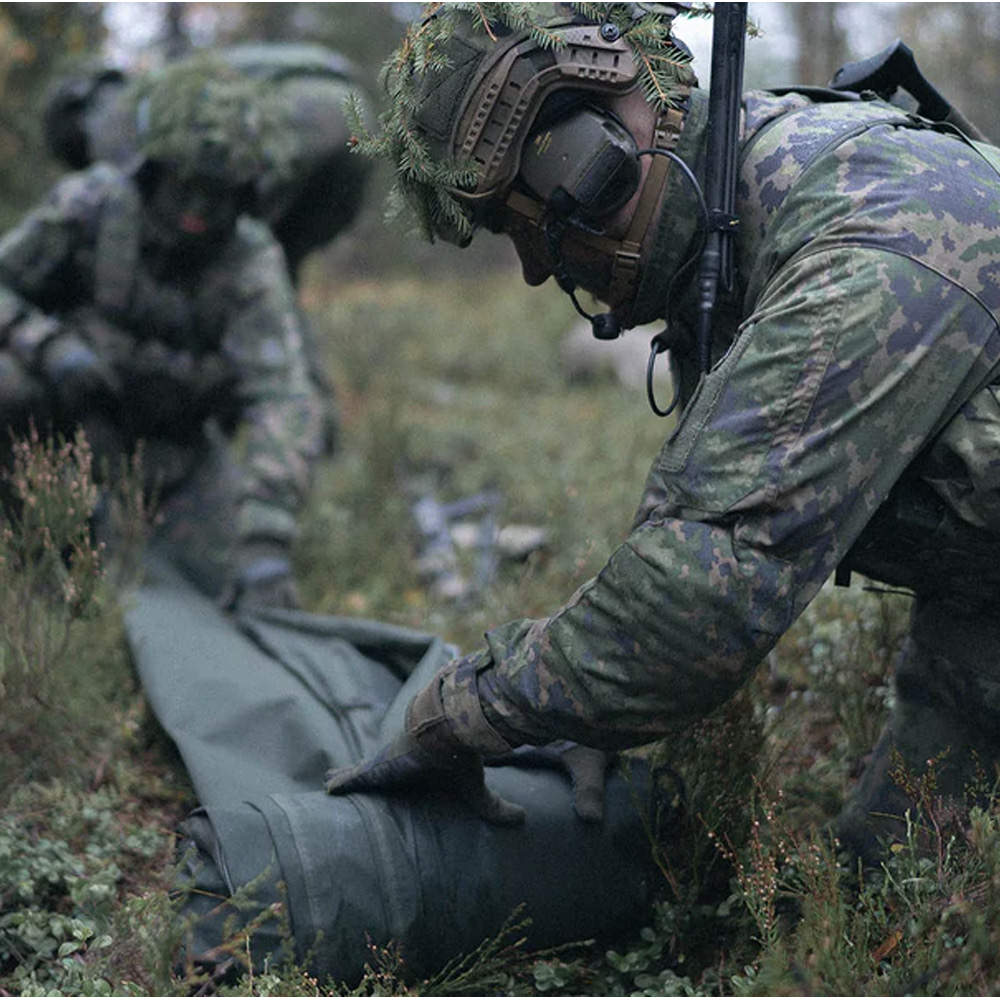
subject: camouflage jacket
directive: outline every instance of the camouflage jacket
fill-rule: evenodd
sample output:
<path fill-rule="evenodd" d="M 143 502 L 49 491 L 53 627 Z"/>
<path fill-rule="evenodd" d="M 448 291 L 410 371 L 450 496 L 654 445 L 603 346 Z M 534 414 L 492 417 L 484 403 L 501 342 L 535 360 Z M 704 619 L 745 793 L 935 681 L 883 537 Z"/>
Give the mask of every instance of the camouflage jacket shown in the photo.
<path fill-rule="evenodd" d="M 184 360 L 192 381 L 208 370 L 228 372 L 238 421 L 237 438 L 243 472 L 236 537 L 291 540 L 297 513 L 309 483 L 311 460 L 319 453 L 321 404 L 308 376 L 297 308 L 280 249 L 264 225 L 242 217 L 232 238 L 209 259 L 186 267 L 176 259 L 165 261 L 145 230 L 138 188 L 128 173 L 103 163 L 62 179 L 46 200 L 0 240 L 0 344 L 29 357 L 33 344 L 49 334 L 53 320 L 95 311 L 105 323 L 103 339 L 91 345 L 117 366 L 128 366 L 132 358 L 147 357 L 153 344 L 171 358 Z M 118 414 L 124 425 L 132 419 L 125 403 Z M 177 412 L 172 419 L 180 429 L 189 415 Z M 208 397 L 221 409 L 224 394 Z"/>
<path fill-rule="evenodd" d="M 681 351 L 682 382 L 690 388 L 682 416 L 652 466 L 632 530 L 601 571 L 547 619 L 514 621 L 487 632 L 487 648 L 467 658 L 478 672 L 478 692 L 486 717 L 511 741 L 538 743 L 562 737 L 605 748 L 636 744 L 670 733 L 728 698 L 810 602 L 905 472 L 944 444 L 951 457 L 963 455 L 962 439 L 977 421 L 977 407 L 998 408 L 991 383 L 1000 362 L 1000 177 L 982 155 L 963 139 L 934 130 L 881 102 L 814 103 L 800 95 L 748 94 L 739 190 L 738 288 L 731 308 L 738 322 L 720 333 L 712 372 L 697 381 Z M 968 485 L 1000 457 L 996 439 L 990 454 L 951 471 Z M 693 164 L 702 146 L 687 135 Z"/>

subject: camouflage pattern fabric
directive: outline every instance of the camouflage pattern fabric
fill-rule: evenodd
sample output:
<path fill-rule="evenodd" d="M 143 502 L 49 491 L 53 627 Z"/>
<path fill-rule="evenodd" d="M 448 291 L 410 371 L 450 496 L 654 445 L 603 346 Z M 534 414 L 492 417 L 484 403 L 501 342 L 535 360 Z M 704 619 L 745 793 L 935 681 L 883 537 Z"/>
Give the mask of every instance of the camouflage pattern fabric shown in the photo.
<path fill-rule="evenodd" d="M 739 321 L 708 377 L 702 378 L 651 469 L 632 531 L 599 573 L 547 619 L 515 621 L 488 631 L 475 683 L 488 721 L 511 743 L 569 738 L 594 747 L 632 745 L 665 735 L 716 706 L 731 695 L 815 595 L 903 475 L 942 431 L 956 455 L 1000 363 L 1000 176 L 965 140 L 930 129 L 880 101 L 812 104 L 801 95 L 748 94 L 746 128 L 739 192 L 739 294 L 732 308 Z M 968 472 L 960 467 L 932 481 L 944 498 L 964 492 Z M 693 385 L 688 355 L 678 351 L 683 380 Z M 988 479 L 982 479 L 986 506 L 998 500 Z M 994 448 L 984 463 L 990 467 L 1000 456 Z"/>
<path fill-rule="evenodd" d="M 121 396 L 108 401 L 121 447 L 129 451 L 140 438 L 150 440 L 151 451 L 195 458 L 206 450 L 205 419 L 211 416 L 226 424 L 232 456 L 239 469 L 229 529 L 234 546 L 262 538 L 287 546 L 294 535 L 296 516 L 310 482 L 310 464 L 320 451 L 322 406 L 309 377 L 295 299 L 280 249 L 264 226 L 243 216 L 228 241 L 203 258 L 179 260 L 150 239 L 132 177 L 113 167 L 102 164 L 61 180 L 47 200 L 0 240 L 0 347 L 35 377 L 40 348 L 68 327 L 113 365 L 121 383 Z M 182 460 L 149 470 L 154 476 L 172 464 L 183 470 L 192 464 Z M 88 419 L 87 413 L 69 415 L 74 421 Z M 119 253 L 110 257 L 106 244 Z"/>

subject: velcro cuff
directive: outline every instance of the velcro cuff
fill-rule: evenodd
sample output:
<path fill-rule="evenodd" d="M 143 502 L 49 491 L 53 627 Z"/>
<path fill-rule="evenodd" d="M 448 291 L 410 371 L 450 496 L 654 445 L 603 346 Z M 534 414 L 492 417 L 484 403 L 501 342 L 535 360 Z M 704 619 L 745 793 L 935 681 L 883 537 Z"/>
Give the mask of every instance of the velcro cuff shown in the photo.
<path fill-rule="evenodd" d="M 479 673 L 493 665 L 489 652 L 483 650 L 465 657 L 446 667 L 441 672 L 441 698 L 444 714 L 452 723 L 457 738 L 463 743 L 487 757 L 498 756 L 511 752 L 513 748 L 488 722 L 482 710 L 476 680 Z"/>

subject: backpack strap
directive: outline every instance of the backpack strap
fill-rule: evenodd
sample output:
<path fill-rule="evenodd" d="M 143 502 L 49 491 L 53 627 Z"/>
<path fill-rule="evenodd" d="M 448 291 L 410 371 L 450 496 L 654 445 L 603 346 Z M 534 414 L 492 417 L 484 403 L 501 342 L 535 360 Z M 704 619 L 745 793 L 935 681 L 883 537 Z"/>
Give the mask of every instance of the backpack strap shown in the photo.
<path fill-rule="evenodd" d="M 137 186 L 123 178 L 121 182 L 111 187 L 104 201 L 98 225 L 95 249 L 94 278 L 95 283 L 94 294 L 96 305 L 106 316 L 120 318 L 127 314 L 140 255 L 141 223 L 141 202 Z"/>

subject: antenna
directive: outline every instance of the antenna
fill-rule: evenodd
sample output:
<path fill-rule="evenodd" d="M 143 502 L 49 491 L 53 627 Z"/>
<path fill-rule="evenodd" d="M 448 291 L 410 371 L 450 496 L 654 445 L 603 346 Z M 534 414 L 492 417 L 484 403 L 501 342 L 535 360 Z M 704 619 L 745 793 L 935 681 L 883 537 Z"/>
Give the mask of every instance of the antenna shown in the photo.
<path fill-rule="evenodd" d="M 733 252 L 732 241 L 738 222 L 735 211 L 739 122 L 747 15 L 747 3 L 717 2 L 714 6 L 714 17 L 709 98 L 706 194 L 710 226 L 700 264 L 697 339 L 698 358 L 702 371 L 707 372 L 711 367 L 712 321 L 720 278 L 726 291 L 733 288 Z"/>

